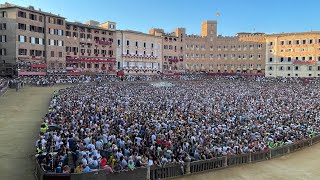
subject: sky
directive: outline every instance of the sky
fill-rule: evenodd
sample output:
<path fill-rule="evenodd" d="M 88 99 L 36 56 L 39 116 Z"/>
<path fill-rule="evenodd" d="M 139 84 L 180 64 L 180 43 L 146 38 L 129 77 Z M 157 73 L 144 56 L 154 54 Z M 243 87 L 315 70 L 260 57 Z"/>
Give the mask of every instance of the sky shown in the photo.
<path fill-rule="evenodd" d="M 167 32 L 171 32 L 177 27 L 183 27 L 187 29 L 187 34 L 201 34 L 201 22 L 208 20 L 218 20 L 218 34 L 226 36 L 232 36 L 239 32 L 255 32 L 276 33 L 287 32 L 320 31 L 320 0 L 156 0 L 58 0 L 0 0 L 0 4 L 4 3 L 5 1 L 22 6 L 33 5 L 36 9 L 41 8 L 41 10 L 57 14 L 67 18 L 68 21 L 75 21 L 84 22 L 88 20 L 96 20 L 100 22 L 113 21 L 117 23 L 117 29 L 128 29 L 147 33 L 150 28 L 162 28 Z M 217 12 L 221 13 L 219 17 L 215 16 Z"/>

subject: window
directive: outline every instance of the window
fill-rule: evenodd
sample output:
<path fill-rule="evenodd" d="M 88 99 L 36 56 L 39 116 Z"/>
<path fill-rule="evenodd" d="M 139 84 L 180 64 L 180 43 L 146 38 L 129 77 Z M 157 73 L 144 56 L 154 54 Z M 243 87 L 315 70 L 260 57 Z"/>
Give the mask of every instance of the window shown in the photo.
<path fill-rule="evenodd" d="M 280 62 L 283 62 L 284 61 L 284 57 L 281 57 L 280 60 Z"/>
<path fill-rule="evenodd" d="M 281 72 L 283 70 L 283 66 L 281 66 L 280 69 Z"/>
<path fill-rule="evenodd" d="M 309 77 L 313 76 L 311 75 L 313 74 L 309 74 Z"/>
<path fill-rule="evenodd" d="M 129 49 L 128 51 L 127 49 L 127 55 L 131 54 L 130 53 Z"/>
<path fill-rule="evenodd" d="M 0 35 L 0 42 L 7 42 L 6 35 Z"/>
<path fill-rule="evenodd" d="M 303 39 L 302 44 L 306 44 L 306 40 L 304 40 Z"/>
<path fill-rule="evenodd" d="M 291 62 L 291 57 L 288 57 L 288 62 Z"/>
<path fill-rule="evenodd" d="M 283 45 L 285 44 L 285 41 L 281 41 L 280 44 Z"/>
<path fill-rule="evenodd" d="M 0 18 L 3 18 L 1 17 L 6 18 L 7 16 L 7 12 L 6 11 L 2 11 L 1 13 L 0 11 Z"/>
<path fill-rule="evenodd" d="M 59 25 L 63 25 L 64 23 L 62 19 L 57 19 L 57 24 Z"/>
<path fill-rule="evenodd" d="M 269 45 L 272 46 L 273 44 L 273 42 L 270 42 Z"/>
<path fill-rule="evenodd" d="M 30 37 L 30 42 L 31 44 L 35 44 L 36 42 L 35 41 L 35 37 Z"/>
<path fill-rule="evenodd" d="M 7 50 L 3 48 L 4 49 L 0 49 L 0 56 L 4 56 L 7 55 Z"/>
<path fill-rule="evenodd" d="M 129 46 L 130 46 L 130 42 L 131 41 L 127 40 L 126 45 Z"/>
<path fill-rule="evenodd" d="M 151 44 L 151 49 L 155 48 L 154 47 L 154 44 L 152 42 Z"/>
<path fill-rule="evenodd" d="M 318 61 L 320 61 L 320 56 L 318 56 Z"/>
<path fill-rule="evenodd" d="M 297 66 L 295 66 L 295 70 L 298 71 L 299 69 L 299 67 Z"/>
<path fill-rule="evenodd" d="M 62 57 L 62 52 L 59 52 L 59 57 Z M 60 62 L 60 64 L 61 64 L 61 63 Z"/>
<path fill-rule="evenodd" d="M 18 29 L 22 30 L 26 30 L 26 24 L 18 23 Z"/>
<path fill-rule="evenodd" d="M 115 29 L 115 25 L 114 24 L 110 24 L 109 27 L 111 29 Z"/>
<path fill-rule="evenodd" d="M 290 75 L 292 74 L 288 74 L 288 77 L 292 76 Z"/>
<path fill-rule="evenodd" d="M 6 30 L 6 23 L 0 23 L 0 30 Z"/>
<path fill-rule="evenodd" d="M 273 58 L 269 58 L 269 62 L 272 62 L 273 60 Z"/>
<path fill-rule="evenodd" d="M 54 44 L 55 46 L 55 40 L 51 39 L 49 39 L 49 45 L 53 46 Z"/>
<path fill-rule="evenodd" d="M 289 42 L 288 40 L 288 45 L 291 45 L 292 43 L 291 39 Z"/>
<path fill-rule="evenodd" d="M 63 30 L 59 29 L 58 31 L 58 35 L 61 36 L 63 36 Z"/>
<path fill-rule="evenodd" d="M 138 48 L 138 41 L 135 41 L 135 47 Z"/>
<path fill-rule="evenodd" d="M 269 66 L 269 70 L 272 71 L 273 70 L 272 66 Z"/>
<path fill-rule="evenodd" d="M 63 41 L 59 40 L 58 41 L 58 46 L 63 46 Z"/>
<path fill-rule="evenodd" d="M 26 12 L 20 11 L 18 11 L 18 17 L 25 18 L 26 18 Z"/>
<path fill-rule="evenodd" d="M 291 71 L 291 67 L 289 65 L 287 68 L 288 71 Z"/>
<path fill-rule="evenodd" d="M 41 16 L 39 16 L 39 21 L 42 22 L 43 22 L 43 17 Z"/>
<path fill-rule="evenodd" d="M 51 51 L 51 57 L 54 57 L 54 51 Z"/>
<path fill-rule="evenodd" d="M 146 48 L 146 42 L 144 42 L 143 45 L 144 48 Z"/>
<path fill-rule="evenodd" d="M 120 46 L 121 44 L 121 40 L 119 38 L 117 41 L 117 45 Z"/>
<path fill-rule="evenodd" d="M 19 55 L 27 55 L 27 49 L 19 49 L 18 51 Z"/>
<path fill-rule="evenodd" d="M 30 13 L 29 15 L 29 19 L 34 20 L 36 21 L 37 19 L 37 15 Z"/>
<path fill-rule="evenodd" d="M 311 71 L 312 71 L 312 66 L 308 66 L 308 70 Z"/>
<path fill-rule="evenodd" d="M 135 51 L 135 55 L 138 55 L 138 51 Z"/>
<path fill-rule="evenodd" d="M 318 71 L 320 71 L 320 66 L 318 66 Z"/>
<path fill-rule="evenodd" d="M 310 62 L 312 59 L 311 55 L 309 58 Z"/>
<path fill-rule="evenodd" d="M 296 44 L 299 45 L 300 44 L 300 40 L 296 40 Z"/>
<path fill-rule="evenodd" d="M 26 39 L 27 41 L 27 37 L 25 36 L 18 35 L 18 38 L 19 42 L 27 42 Z"/>
<path fill-rule="evenodd" d="M 313 44 L 313 39 L 310 39 L 309 42 L 309 44 Z"/>
<path fill-rule="evenodd" d="M 298 77 L 298 74 L 295 74 L 296 77 Z"/>

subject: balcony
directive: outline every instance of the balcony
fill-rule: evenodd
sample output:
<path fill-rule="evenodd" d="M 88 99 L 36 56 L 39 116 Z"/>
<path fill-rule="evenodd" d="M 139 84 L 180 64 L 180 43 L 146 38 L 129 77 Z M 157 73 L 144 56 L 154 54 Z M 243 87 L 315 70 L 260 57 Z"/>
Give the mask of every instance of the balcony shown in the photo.
<path fill-rule="evenodd" d="M 97 40 L 95 42 L 96 44 L 105 45 L 111 46 L 112 44 L 112 42 L 111 41 L 107 41 Z"/>
<path fill-rule="evenodd" d="M 116 61 L 117 60 L 111 59 L 107 59 L 91 58 L 67 58 L 66 61 L 68 63 L 115 63 Z"/>
<path fill-rule="evenodd" d="M 294 60 L 292 63 L 295 65 L 315 65 L 316 63 L 316 61 L 314 60 L 305 61 L 299 60 Z"/>

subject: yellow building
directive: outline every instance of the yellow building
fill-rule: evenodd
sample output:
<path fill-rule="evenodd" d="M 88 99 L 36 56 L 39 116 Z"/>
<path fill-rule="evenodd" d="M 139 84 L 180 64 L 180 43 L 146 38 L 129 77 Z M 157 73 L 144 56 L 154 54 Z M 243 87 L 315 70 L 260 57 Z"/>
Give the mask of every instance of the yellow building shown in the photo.
<path fill-rule="evenodd" d="M 299 33 L 290 33 L 272 34 L 267 36 L 266 41 L 267 46 L 266 51 L 266 76 L 275 77 L 320 77 L 320 32 L 301 32 Z"/>
<path fill-rule="evenodd" d="M 265 33 L 239 33 L 235 36 L 229 37 L 217 35 L 217 21 L 206 21 L 202 23 L 201 35 L 188 35 L 186 38 L 186 49 L 185 53 L 186 61 L 183 63 L 187 72 L 203 71 L 217 73 L 227 72 L 228 73 L 264 73 L 265 40 Z"/>

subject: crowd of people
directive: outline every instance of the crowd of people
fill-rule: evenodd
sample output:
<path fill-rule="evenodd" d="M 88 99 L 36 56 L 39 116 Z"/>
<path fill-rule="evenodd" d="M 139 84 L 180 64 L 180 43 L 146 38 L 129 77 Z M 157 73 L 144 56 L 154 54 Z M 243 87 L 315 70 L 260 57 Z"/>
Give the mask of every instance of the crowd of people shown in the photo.
<path fill-rule="evenodd" d="M 0 77 L 0 95 L 5 91 L 8 86 L 8 80 L 4 78 Z"/>
<path fill-rule="evenodd" d="M 257 152 L 297 142 L 318 135 L 320 128 L 320 85 L 319 80 L 312 80 L 254 77 L 217 77 L 183 76 L 178 78 L 192 79 L 197 81 L 176 81 L 166 85 L 164 81 L 159 84 L 146 82 L 80 85 L 60 90 L 54 94 L 49 106 L 49 110 L 44 118 L 39 138 L 36 143 L 39 162 L 45 170 L 60 173 L 74 173 L 86 172 L 98 169 L 107 169 L 109 173 L 156 165 L 161 166 L 171 163 L 178 163 L 183 164 L 188 157 L 193 161 L 215 158 L 221 156 L 231 156 L 244 153 Z"/>
<path fill-rule="evenodd" d="M 150 76 L 142 75 L 134 76 L 128 75 L 120 76 L 114 75 L 92 76 L 83 76 L 85 75 L 77 76 L 70 76 L 62 75 L 60 76 L 22 76 L 16 79 L 20 80 L 18 81 L 22 81 L 26 84 L 29 84 L 35 86 L 51 86 L 57 84 L 77 84 L 98 83 L 111 82 L 115 82 L 130 81 L 128 82 L 137 81 L 148 81 L 169 80 L 198 80 L 200 79 L 198 75 L 158 75 Z"/>

